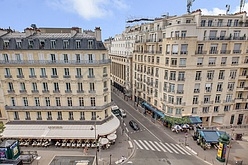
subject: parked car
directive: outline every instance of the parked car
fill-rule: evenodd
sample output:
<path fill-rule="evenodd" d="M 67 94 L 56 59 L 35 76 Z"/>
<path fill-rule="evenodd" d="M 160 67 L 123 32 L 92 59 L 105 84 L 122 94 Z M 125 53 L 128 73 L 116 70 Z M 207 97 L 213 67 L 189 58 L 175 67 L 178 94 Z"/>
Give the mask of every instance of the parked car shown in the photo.
<path fill-rule="evenodd" d="M 132 119 L 129 123 L 130 127 L 134 130 L 136 131 L 140 129 L 137 123 L 133 120 Z"/>
<path fill-rule="evenodd" d="M 126 117 L 126 113 L 125 110 L 121 109 L 120 110 L 120 115 L 123 119 L 124 118 Z"/>
<path fill-rule="evenodd" d="M 112 113 L 116 116 L 119 116 L 120 115 L 120 111 L 119 107 L 115 105 L 116 106 L 112 106 L 111 109 Z"/>

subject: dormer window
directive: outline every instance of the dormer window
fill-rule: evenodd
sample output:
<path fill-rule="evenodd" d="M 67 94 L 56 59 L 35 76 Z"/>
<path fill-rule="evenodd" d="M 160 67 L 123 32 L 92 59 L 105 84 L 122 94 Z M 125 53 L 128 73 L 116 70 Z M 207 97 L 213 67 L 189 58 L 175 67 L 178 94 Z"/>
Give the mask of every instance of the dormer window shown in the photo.
<path fill-rule="evenodd" d="M 45 45 L 45 41 L 41 40 L 43 41 L 40 41 L 40 49 L 44 49 Z"/>
<path fill-rule="evenodd" d="M 63 48 L 66 49 L 69 47 L 69 41 L 68 40 L 64 40 L 63 43 Z"/>
<path fill-rule="evenodd" d="M 55 49 L 56 43 L 56 41 L 55 40 L 51 40 L 51 49 Z"/>
<path fill-rule="evenodd" d="M 88 40 L 88 48 L 91 49 L 93 48 L 93 40 Z"/>
<path fill-rule="evenodd" d="M 4 41 L 4 49 L 9 48 L 9 41 Z"/>
<path fill-rule="evenodd" d="M 21 45 L 21 41 L 16 41 L 16 47 L 17 49 L 21 49 L 22 43 Z"/>
<path fill-rule="evenodd" d="M 81 41 L 80 40 L 76 40 L 76 47 L 78 50 L 81 46 Z"/>
<path fill-rule="evenodd" d="M 34 41 L 33 40 L 29 40 L 29 43 L 28 48 L 33 48 L 34 44 Z"/>

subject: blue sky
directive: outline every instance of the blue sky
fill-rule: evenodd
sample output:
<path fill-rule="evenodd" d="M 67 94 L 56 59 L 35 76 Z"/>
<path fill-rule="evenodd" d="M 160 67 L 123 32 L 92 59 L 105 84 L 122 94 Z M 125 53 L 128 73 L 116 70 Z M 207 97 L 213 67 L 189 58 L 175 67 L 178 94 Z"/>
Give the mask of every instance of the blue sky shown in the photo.
<path fill-rule="evenodd" d="M 106 39 L 111 36 L 122 33 L 126 25 L 128 25 L 125 20 L 137 18 L 152 18 L 159 17 L 164 14 L 169 13 L 169 15 L 179 15 L 186 14 L 187 9 L 186 6 L 187 0 L 0 0 L 0 4 L 1 8 L 0 12 L 1 16 L 0 21 L 0 28 L 6 28 L 10 27 L 18 31 L 22 31 L 31 24 L 35 24 L 39 27 L 80 27 L 83 29 L 89 29 L 94 30 L 95 27 L 101 27 L 102 31 L 102 40 Z M 231 6 L 229 14 L 239 11 L 240 0 L 195 0 L 190 10 L 202 9 L 204 14 L 224 14 L 226 9 L 226 4 L 230 4 Z M 244 10 L 248 11 L 248 3 L 244 6 Z"/>

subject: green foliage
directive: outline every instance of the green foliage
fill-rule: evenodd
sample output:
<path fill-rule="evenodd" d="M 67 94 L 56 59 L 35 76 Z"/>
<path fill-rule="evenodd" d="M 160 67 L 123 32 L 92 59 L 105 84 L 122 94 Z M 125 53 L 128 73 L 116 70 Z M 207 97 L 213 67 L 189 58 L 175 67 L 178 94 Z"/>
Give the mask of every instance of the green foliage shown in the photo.
<path fill-rule="evenodd" d="M 175 118 L 176 117 L 165 116 L 164 118 L 164 122 L 165 121 L 173 125 L 176 124 L 190 124 L 190 120 L 189 117 Z"/>
<path fill-rule="evenodd" d="M 5 127 L 3 123 L 4 122 L 0 122 L 0 133 L 2 133 Z"/>

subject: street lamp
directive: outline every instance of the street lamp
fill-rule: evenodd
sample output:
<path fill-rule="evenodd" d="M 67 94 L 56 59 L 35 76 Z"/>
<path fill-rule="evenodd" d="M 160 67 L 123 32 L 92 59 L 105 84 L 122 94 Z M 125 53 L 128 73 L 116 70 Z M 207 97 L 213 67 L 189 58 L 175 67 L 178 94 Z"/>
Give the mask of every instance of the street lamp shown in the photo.
<path fill-rule="evenodd" d="M 94 137 L 96 145 L 95 155 L 96 157 L 96 165 L 98 165 L 98 153 L 97 155 L 98 150 L 98 146 L 97 137 L 96 126 L 96 122 L 98 118 L 100 119 L 102 119 L 98 117 L 100 116 L 97 116 L 94 123 L 94 127 L 95 128 L 91 128 L 92 131 L 94 129 Z M 100 145 L 99 146 L 100 148 Z"/>
<path fill-rule="evenodd" d="M 229 145 L 229 147 L 226 160 L 226 165 L 228 165 L 228 161 L 231 148 L 232 142 L 232 138 L 234 130 L 234 128 L 231 128 L 231 135 Z"/>
<path fill-rule="evenodd" d="M 110 161 L 109 165 L 111 165 L 111 158 L 112 154 L 110 154 Z"/>

